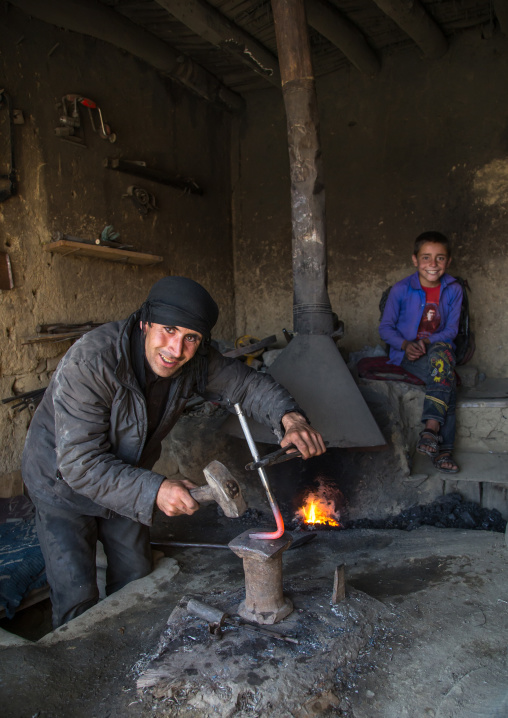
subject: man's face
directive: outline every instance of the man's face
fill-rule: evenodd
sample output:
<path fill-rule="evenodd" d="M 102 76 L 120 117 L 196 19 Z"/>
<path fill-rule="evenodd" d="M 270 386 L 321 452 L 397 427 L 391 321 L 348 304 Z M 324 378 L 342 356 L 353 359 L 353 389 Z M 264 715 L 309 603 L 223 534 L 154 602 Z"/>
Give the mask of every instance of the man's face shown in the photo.
<path fill-rule="evenodd" d="M 202 340 L 202 335 L 198 332 L 177 326 L 169 326 L 153 323 L 140 324 L 145 337 L 145 356 L 153 372 L 160 377 L 168 378 L 172 376 L 187 362 L 194 356 Z"/>
<path fill-rule="evenodd" d="M 413 254 L 412 259 L 414 266 L 417 268 L 420 280 L 422 286 L 428 288 L 438 286 L 451 261 L 451 257 L 448 256 L 447 248 L 440 243 L 430 242 L 426 242 L 420 248 L 417 255 Z"/>

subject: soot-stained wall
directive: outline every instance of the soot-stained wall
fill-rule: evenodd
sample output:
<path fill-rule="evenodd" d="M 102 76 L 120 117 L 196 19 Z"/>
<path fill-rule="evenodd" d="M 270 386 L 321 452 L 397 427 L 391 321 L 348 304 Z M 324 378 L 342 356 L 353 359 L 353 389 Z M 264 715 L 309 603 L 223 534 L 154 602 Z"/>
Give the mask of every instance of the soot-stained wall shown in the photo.
<path fill-rule="evenodd" d="M 504 80 L 508 71 L 508 39 L 499 33 L 484 40 L 476 30 L 453 38 L 447 55 L 437 61 L 424 60 L 417 49 L 401 51 L 384 58 L 380 76 L 370 80 L 354 70 L 337 72 L 317 80 L 326 194 L 329 293 L 334 311 L 345 321 L 346 333 L 341 345 L 347 352 L 378 343 L 379 298 L 384 289 L 413 271 L 411 261 L 413 239 L 424 230 L 436 229 L 449 235 L 455 248 L 450 273 L 466 277 L 471 287 L 470 301 L 477 346 L 473 363 L 490 376 L 507 376 L 508 312 L 506 308 L 508 261 L 506 238 L 508 231 L 508 103 Z M 241 132 L 240 151 L 241 180 L 234 194 L 236 213 L 241 219 L 235 228 L 237 307 L 237 334 L 269 335 L 292 325 L 291 229 L 289 172 L 285 113 L 280 93 L 271 89 L 248 97 L 248 122 Z"/>
<path fill-rule="evenodd" d="M 59 358 L 70 344 L 23 344 L 39 324 L 101 322 L 124 318 L 141 305 L 152 283 L 167 274 L 190 276 L 203 283 L 216 298 L 222 312 L 215 336 L 232 339 L 234 327 L 232 258 L 230 228 L 229 116 L 158 74 L 149 66 L 105 43 L 34 20 L 16 10 L 3 8 L 0 29 L 0 85 L 12 98 L 13 107 L 22 110 L 25 122 L 14 127 L 15 158 L 19 177 L 19 194 L 0 204 L 0 250 L 9 253 L 13 269 L 15 289 L 0 292 L 0 394 L 1 398 L 46 386 Z M 120 240 L 139 251 L 164 257 L 163 262 L 152 266 L 129 266 L 100 260 L 50 254 L 43 248 L 57 231 L 88 239 L 96 238 L 110 223 L 120 234 Z M 86 147 L 73 145 L 55 136 L 61 112 L 56 103 L 67 93 L 78 93 L 97 102 L 118 138 L 114 145 L 93 133 L 87 111 L 80 109 Z M 5 405 L 0 410 L 0 475 L 18 470 L 29 417 L 27 409 L 17 414 Z M 140 160 L 171 175 L 194 179 L 204 190 L 203 197 L 103 168 L 105 157 Z M 158 208 L 143 219 L 130 198 L 124 197 L 130 185 L 143 187 L 156 196 Z M 0 107 L 3 136 L 0 159 L 4 168 L 7 160 L 5 137 L 7 108 Z"/>

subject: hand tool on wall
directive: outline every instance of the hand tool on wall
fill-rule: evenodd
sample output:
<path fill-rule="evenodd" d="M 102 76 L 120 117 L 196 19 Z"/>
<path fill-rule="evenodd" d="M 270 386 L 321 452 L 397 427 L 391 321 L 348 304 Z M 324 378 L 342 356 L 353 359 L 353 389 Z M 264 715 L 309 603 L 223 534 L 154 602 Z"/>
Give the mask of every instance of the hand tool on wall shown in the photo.
<path fill-rule="evenodd" d="M 60 232 L 55 232 L 51 235 L 55 241 L 63 240 L 86 244 L 111 247 L 117 249 L 132 249 L 134 245 L 130 245 L 121 243 L 116 239 L 110 238 L 114 235 L 117 239 L 120 235 L 114 231 L 113 235 L 108 235 L 109 229 L 110 227 L 112 231 L 112 225 L 108 225 L 103 230 L 100 238 L 92 239 L 86 239 Z"/>
<path fill-rule="evenodd" d="M 2 399 L 0 403 L 5 404 L 17 401 L 17 403 L 12 405 L 13 412 L 17 413 L 25 409 L 28 409 L 33 412 L 43 397 L 46 387 L 43 388 Z"/>
<path fill-rule="evenodd" d="M 155 182 L 181 190 L 185 193 L 203 195 L 203 190 L 193 178 L 183 178 L 179 176 L 174 176 L 158 169 L 154 168 L 148 167 L 144 161 L 132 160 L 113 158 L 106 158 L 104 161 L 104 167 L 113 170 L 122 172 L 145 179 L 149 181 Z"/>
<path fill-rule="evenodd" d="M 131 198 L 134 205 L 142 217 L 146 217 L 150 211 L 157 210 L 158 208 L 156 202 L 155 196 L 142 187 L 132 185 L 127 188 L 127 193 L 121 197 L 127 198 Z"/>
<path fill-rule="evenodd" d="M 220 461 L 213 461 L 203 469 L 203 471 L 208 485 L 190 490 L 191 496 L 199 503 L 213 501 L 217 502 L 228 518 L 239 518 L 247 509 L 247 505 L 242 495 L 240 487 L 238 483 L 234 478 L 226 467 Z"/>
<path fill-rule="evenodd" d="M 0 252 L 0 290 L 9 290 L 14 288 L 14 284 L 11 264 L 9 255 L 5 252 Z"/>
<path fill-rule="evenodd" d="M 277 531 L 273 532 L 259 532 L 250 534 L 250 539 L 264 539 L 269 540 L 278 539 L 282 537 L 284 533 L 284 524 L 280 510 L 274 497 L 271 490 L 265 468 L 261 467 L 257 469 L 266 492 L 270 506 L 276 521 Z M 256 445 L 253 439 L 245 416 L 240 403 L 238 403 L 233 406 L 238 417 L 254 461 L 258 462 L 260 458 Z"/>
<path fill-rule="evenodd" d="M 113 144 L 116 140 L 116 134 L 112 132 L 111 127 L 104 121 L 101 109 L 94 100 L 73 93 L 63 96 L 61 103 L 62 113 L 59 119 L 61 127 L 55 128 L 55 135 L 68 139 L 72 138 L 75 143 L 84 144 L 84 139 L 78 105 L 87 108 L 93 132 L 98 134 L 101 138 L 107 140 Z M 97 112 L 99 123 L 95 123 L 92 110 Z"/>
<path fill-rule="evenodd" d="M 223 625 L 231 626 L 248 630 L 279 640 L 296 644 L 300 644 L 297 639 L 258 626 L 244 621 L 238 617 L 234 617 L 216 608 L 195 599 L 190 599 L 187 604 L 187 611 L 190 615 L 194 615 L 202 619 L 208 623 L 211 637 L 220 638 L 222 634 L 221 631 Z"/>

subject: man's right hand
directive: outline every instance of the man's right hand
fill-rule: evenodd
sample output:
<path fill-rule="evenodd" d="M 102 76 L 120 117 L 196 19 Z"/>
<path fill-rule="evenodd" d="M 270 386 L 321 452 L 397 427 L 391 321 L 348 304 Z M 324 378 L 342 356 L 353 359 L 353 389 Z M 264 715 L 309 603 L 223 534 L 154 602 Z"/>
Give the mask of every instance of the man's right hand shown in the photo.
<path fill-rule="evenodd" d="M 410 341 L 405 341 L 402 346 L 402 350 L 403 349 L 408 360 L 415 361 L 425 354 L 426 354 L 426 344 L 421 338 L 420 340 Z"/>
<path fill-rule="evenodd" d="M 171 517 L 185 514 L 190 515 L 199 509 L 199 505 L 192 497 L 189 492 L 189 489 L 198 487 L 190 481 L 185 479 L 181 480 L 165 479 L 162 483 L 157 494 L 156 501 L 157 507 L 165 514 Z"/>

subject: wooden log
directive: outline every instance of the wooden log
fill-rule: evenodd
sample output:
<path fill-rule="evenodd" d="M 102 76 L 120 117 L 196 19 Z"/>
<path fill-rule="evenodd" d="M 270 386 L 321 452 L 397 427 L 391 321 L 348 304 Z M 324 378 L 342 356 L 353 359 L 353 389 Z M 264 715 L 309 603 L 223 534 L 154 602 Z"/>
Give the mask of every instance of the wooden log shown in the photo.
<path fill-rule="evenodd" d="M 234 55 L 244 64 L 268 81 L 279 88 L 281 83 L 277 59 L 272 53 L 254 38 L 230 20 L 210 4 L 201 0 L 158 0 L 158 4 L 167 9 L 170 13 L 203 39 L 215 46 Z"/>
<path fill-rule="evenodd" d="M 306 0 L 306 12 L 308 23 L 342 52 L 358 70 L 369 76 L 373 76 L 379 73 L 381 64 L 376 54 L 370 47 L 361 31 L 335 8 L 323 0 Z"/>
<path fill-rule="evenodd" d="M 305 11 L 304 0 L 272 0 L 272 4 L 287 121 L 291 187 L 292 245 L 294 296 L 293 308 L 294 330 L 302 334 L 331 334 L 333 330 L 333 321 L 330 303 L 326 287 L 326 255 L 325 194 L 322 168 L 317 101 Z"/>
<path fill-rule="evenodd" d="M 426 57 L 430 59 L 437 59 L 444 55 L 448 48 L 448 41 L 437 24 L 427 13 L 425 9 L 418 0 L 374 0 L 377 6 L 397 24 L 421 49 Z"/>
<path fill-rule="evenodd" d="M 14 5 L 29 15 L 51 24 L 105 41 L 143 60 L 164 74 L 172 77 L 206 100 L 223 106 L 232 111 L 243 110 L 245 104 L 242 97 L 225 86 L 218 79 L 171 46 L 103 4 L 95 0 L 21 0 L 10 0 L 10 4 Z"/>
<path fill-rule="evenodd" d="M 344 600 L 346 594 L 345 589 L 345 564 L 340 564 L 342 565 L 337 566 L 335 571 L 334 578 L 334 584 L 332 594 L 331 603 L 334 605 Z"/>

